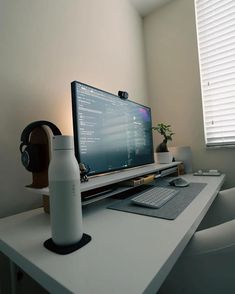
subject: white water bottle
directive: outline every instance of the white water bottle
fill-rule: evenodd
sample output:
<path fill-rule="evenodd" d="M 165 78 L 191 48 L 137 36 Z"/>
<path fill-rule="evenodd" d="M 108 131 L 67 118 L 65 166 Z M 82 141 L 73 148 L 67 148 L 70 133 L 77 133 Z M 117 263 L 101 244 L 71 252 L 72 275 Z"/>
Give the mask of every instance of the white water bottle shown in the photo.
<path fill-rule="evenodd" d="M 69 136 L 55 136 L 53 139 L 53 149 L 52 158 L 49 167 L 50 214 L 51 220 L 52 239 L 55 244 L 61 246 L 71 245 L 80 241 L 83 235 L 82 216 L 81 202 L 80 181 L 80 169 L 74 154 L 74 148 L 73 137 Z"/>

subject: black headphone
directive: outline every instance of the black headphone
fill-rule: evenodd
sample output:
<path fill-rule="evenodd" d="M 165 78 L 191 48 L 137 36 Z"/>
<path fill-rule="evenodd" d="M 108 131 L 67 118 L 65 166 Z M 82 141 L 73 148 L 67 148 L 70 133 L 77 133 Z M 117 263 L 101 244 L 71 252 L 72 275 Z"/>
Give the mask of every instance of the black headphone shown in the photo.
<path fill-rule="evenodd" d="M 20 143 L 21 159 L 22 163 L 27 170 L 33 172 L 38 172 L 42 171 L 46 168 L 45 163 L 45 158 L 47 150 L 47 146 L 44 144 L 34 144 L 29 142 L 30 138 L 30 135 L 35 128 L 43 126 L 48 126 L 51 130 L 54 136 L 55 135 L 61 135 L 61 131 L 52 123 L 48 121 L 42 121 L 36 121 L 29 124 L 23 131 L 21 135 L 21 145 Z"/>

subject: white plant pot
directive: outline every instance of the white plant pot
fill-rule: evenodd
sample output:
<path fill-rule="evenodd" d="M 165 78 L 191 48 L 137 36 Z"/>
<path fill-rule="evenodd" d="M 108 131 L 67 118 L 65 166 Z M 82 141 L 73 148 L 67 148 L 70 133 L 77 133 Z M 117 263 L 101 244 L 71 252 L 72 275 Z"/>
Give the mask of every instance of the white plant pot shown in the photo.
<path fill-rule="evenodd" d="M 171 163 L 173 158 L 172 154 L 169 152 L 157 152 L 156 154 L 155 152 L 156 158 L 156 160 L 155 161 L 160 164 L 169 163 Z"/>

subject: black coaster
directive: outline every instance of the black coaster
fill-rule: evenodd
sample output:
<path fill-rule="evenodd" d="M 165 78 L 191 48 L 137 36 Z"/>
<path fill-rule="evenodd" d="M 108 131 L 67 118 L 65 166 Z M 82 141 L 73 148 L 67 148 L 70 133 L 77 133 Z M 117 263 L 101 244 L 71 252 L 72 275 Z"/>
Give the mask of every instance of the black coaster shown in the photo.
<path fill-rule="evenodd" d="M 65 246 L 59 246 L 54 243 L 51 237 L 50 239 L 49 239 L 44 242 L 44 247 L 53 252 L 61 255 L 65 255 L 73 252 L 81 248 L 91 241 L 91 236 L 84 233 L 80 241 L 77 243 L 71 245 Z"/>

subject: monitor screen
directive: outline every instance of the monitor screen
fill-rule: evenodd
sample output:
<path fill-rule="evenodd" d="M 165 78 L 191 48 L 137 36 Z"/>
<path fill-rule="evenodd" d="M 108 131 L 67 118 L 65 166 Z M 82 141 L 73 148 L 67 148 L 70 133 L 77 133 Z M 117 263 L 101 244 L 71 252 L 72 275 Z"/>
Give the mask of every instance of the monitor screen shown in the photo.
<path fill-rule="evenodd" d="M 89 175 L 93 175 L 149 164 L 154 162 L 153 149 L 151 110 L 150 108 L 136 103 L 129 100 L 124 100 L 115 95 L 79 82 L 75 81 L 71 83 L 72 93 L 73 126 L 74 130 L 75 155 L 79 163 L 83 163 L 89 170 Z"/>

